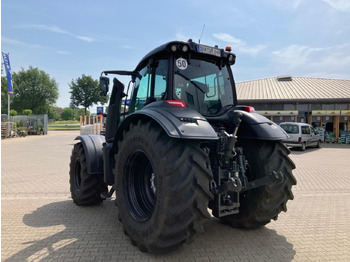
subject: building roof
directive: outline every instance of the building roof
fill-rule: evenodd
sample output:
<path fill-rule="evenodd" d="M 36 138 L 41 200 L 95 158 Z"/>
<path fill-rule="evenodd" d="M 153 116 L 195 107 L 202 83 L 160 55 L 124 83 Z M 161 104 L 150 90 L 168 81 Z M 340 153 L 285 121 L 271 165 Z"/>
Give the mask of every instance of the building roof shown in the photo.
<path fill-rule="evenodd" d="M 241 82 L 236 83 L 237 96 L 239 101 L 261 102 L 270 101 L 308 101 L 325 101 L 325 100 L 334 102 L 336 101 L 350 103 L 350 80 L 330 79 L 321 78 L 301 77 L 281 76 L 279 77 L 274 77 L 256 80 Z"/>

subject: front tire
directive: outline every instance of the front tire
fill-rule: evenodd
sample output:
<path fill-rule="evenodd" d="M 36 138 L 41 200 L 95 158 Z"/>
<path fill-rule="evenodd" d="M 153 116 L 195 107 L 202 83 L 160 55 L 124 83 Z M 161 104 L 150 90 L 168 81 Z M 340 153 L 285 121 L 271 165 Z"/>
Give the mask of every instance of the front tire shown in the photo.
<path fill-rule="evenodd" d="M 316 146 L 316 148 L 320 149 L 318 148 L 321 148 L 321 141 L 319 139 Z"/>
<path fill-rule="evenodd" d="M 296 167 L 288 155 L 290 152 L 288 148 L 284 146 L 281 142 L 277 141 L 241 140 L 237 146 L 243 147 L 243 153 L 248 161 L 248 165 L 247 176 L 249 181 L 261 178 L 271 174 L 271 171 L 282 172 L 284 176 L 283 182 L 279 184 L 275 183 L 268 184 L 264 186 L 244 192 L 240 194 L 240 205 L 239 213 L 221 218 L 223 222 L 234 227 L 243 228 L 253 228 L 265 225 L 272 219 L 277 219 L 278 214 L 282 211 L 287 212 L 286 204 L 288 200 L 292 200 L 294 197 L 291 190 L 292 186 L 297 184 L 291 170 Z"/>
<path fill-rule="evenodd" d="M 203 222 L 211 217 L 207 210 L 209 200 L 213 198 L 212 194 L 209 190 L 209 183 L 212 178 L 212 172 L 207 168 L 208 156 L 200 146 L 200 142 L 170 138 L 158 124 L 152 121 L 137 122 L 139 123 L 131 123 L 128 130 L 124 131 L 122 140 L 118 142 L 118 152 L 116 159 L 115 179 L 117 187 L 116 194 L 117 205 L 119 210 L 119 218 L 123 225 L 125 234 L 129 236 L 133 244 L 138 246 L 141 251 L 156 253 L 165 253 L 176 249 L 186 242 L 190 241 L 196 232 L 203 232 Z"/>
<path fill-rule="evenodd" d="M 104 183 L 103 178 L 103 174 L 89 174 L 87 169 L 86 162 L 86 158 L 85 154 L 84 149 L 81 143 L 76 143 L 72 151 L 70 166 L 70 189 L 72 198 L 74 202 L 78 205 L 94 205 L 103 202 L 103 197 L 102 199 L 101 194 L 107 192 L 107 187 Z"/>

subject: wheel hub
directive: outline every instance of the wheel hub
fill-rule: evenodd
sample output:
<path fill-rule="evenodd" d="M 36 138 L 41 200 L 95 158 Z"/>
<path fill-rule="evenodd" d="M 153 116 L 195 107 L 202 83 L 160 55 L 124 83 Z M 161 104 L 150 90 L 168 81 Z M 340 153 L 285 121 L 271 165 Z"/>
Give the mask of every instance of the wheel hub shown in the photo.
<path fill-rule="evenodd" d="M 151 162 L 145 153 L 141 150 L 137 150 L 130 155 L 126 163 L 125 170 L 124 174 L 125 192 L 127 203 L 128 203 L 129 211 L 136 221 L 143 222 L 149 219 L 153 213 L 156 201 L 156 176 L 153 170 Z"/>

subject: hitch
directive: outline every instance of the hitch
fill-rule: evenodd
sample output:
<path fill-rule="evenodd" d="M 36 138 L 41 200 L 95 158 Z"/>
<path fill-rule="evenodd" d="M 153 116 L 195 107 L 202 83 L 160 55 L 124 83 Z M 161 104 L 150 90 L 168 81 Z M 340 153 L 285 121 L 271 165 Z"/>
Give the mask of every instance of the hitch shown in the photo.
<path fill-rule="evenodd" d="M 233 177 L 232 177 L 227 180 L 223 182 L 222 183 L 219 187 L 216 187 L 216 183 L 213 181 L 211 181 L 215 183 L 211 185 L 211 191 L 215 194 L 222 194 L 227 192 L 230 191 L 238 193 L 239 192 L 242 190 L 242 184 L 239 178 Z"/>
<path fill-rule="evenodd" d="M 271 183 L 276 183 L 281 184 L 284 180 L 284 176 L 282 172 L 280 172 L 272 171 L 270 175 L 247 183 L 243 189 L 242 192 L 245 191 L 260 187 Z"/>

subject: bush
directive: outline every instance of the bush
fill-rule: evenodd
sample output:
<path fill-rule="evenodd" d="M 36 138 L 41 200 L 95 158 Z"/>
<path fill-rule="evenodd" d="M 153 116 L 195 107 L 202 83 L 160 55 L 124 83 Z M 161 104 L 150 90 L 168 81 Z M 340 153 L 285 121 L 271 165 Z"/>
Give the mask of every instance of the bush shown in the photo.
<path fill-rule="evenodd" d="M 73 119 L 75 115 L 75 111 L 71 108 L 64 108 L 61 114 L 62 121 L 63 120 L 71 120 Z"/>
<path fill-rule="evenodd" d="M 15 116 L 19 113 L 15 110 L 14 109 L 10 110 L 10 116 Z"/>
<path fill-rule="evenodd" d="M 24 109 L 22 112 L 23 115 L 27 115 L 28 116 L 32 115 L 32 110 L 28 109 Z"/>
<path fill-rule="evenodd" d="M 23 127 L 23 121 L 21 120 L 17 123 L 16 124 L 18 128 L 20 127 Z"/>

